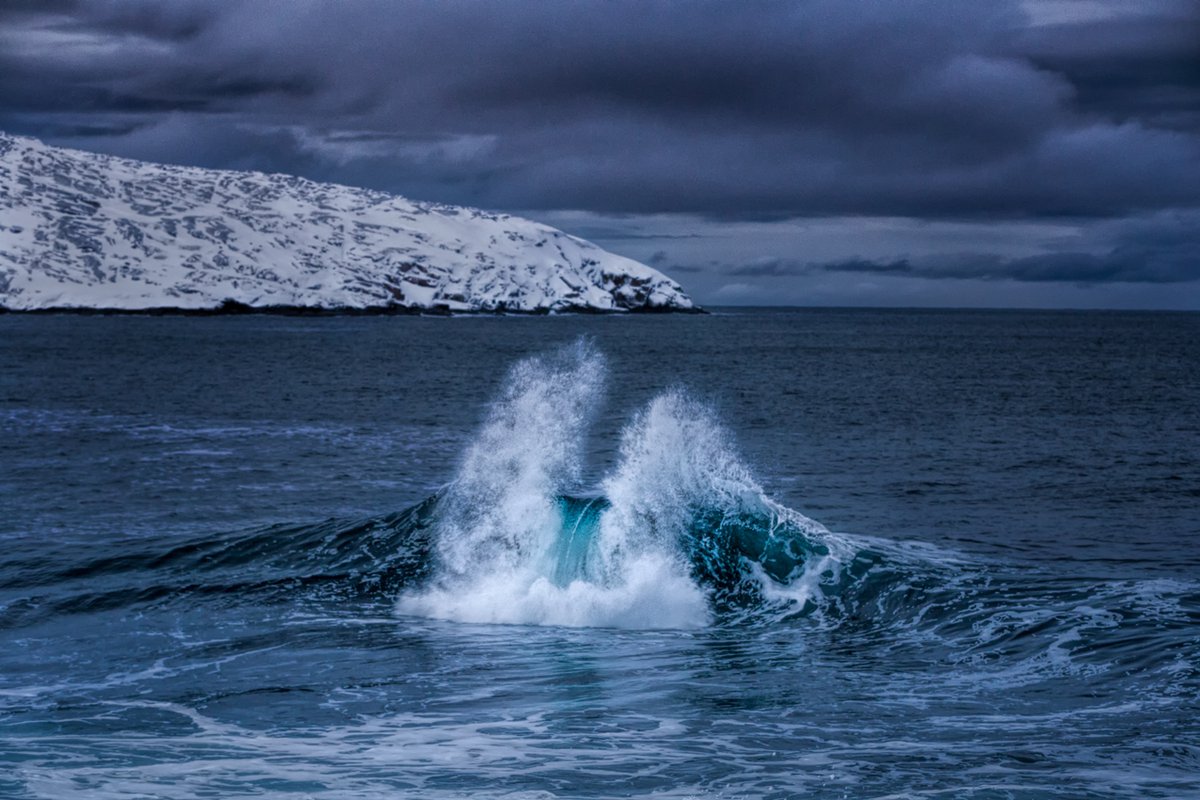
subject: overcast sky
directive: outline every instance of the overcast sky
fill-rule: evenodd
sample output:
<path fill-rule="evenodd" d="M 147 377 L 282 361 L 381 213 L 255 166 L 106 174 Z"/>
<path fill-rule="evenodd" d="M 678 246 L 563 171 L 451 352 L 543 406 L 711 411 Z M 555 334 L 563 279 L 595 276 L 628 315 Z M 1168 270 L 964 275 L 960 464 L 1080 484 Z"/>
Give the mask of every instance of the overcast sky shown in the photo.
<path fill-rule="evenodd" d="M 719 2 L 337 2 L 206 0 L 0 0 L 0 129 L 58 144 L 154 161 L 292 173 L 433 200 L 514 212 L 547 222 L 665 270 L 706 304 L 1200 308 L 1200 1 L 1192 0 L 1025 0 Z"/>

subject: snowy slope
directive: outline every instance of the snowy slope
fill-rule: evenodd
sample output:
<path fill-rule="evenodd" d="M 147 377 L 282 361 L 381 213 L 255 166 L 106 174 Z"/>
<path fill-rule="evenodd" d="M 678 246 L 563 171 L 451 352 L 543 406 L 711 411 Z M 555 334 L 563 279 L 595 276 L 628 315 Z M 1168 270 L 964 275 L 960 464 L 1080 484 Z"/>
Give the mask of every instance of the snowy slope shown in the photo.
<path fill-rule="evenodd" d="M 549 227 L 525 219 L 460 207 L 416 203 L 393 195 L 284 176 L 158 165 L 46 146 L 37 140 L 0 134 L 0 308 L 209 309 L 230 302 L 256 307 L 278 306 L 335 309 L 411 308 L 458 311 L 691 310 L 695 306 L 678 284 L 656 270 Z"/>

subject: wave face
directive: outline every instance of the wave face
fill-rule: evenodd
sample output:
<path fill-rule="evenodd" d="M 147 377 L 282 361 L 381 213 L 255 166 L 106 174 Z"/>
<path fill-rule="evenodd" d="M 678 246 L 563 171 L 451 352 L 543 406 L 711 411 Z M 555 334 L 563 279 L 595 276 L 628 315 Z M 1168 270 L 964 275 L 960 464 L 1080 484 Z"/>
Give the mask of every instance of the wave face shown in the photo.
<path fill-rule="evenodd" d="M 581 341 L 552 353 L 516 363 L 454 479 L 438 502 L 432 527 L 434 570 L 429 586 L 402 594 L 396 607 L 401 613 L 468 622 L 651 628 L 689 628 L 707 625 L 716 614 L 778 601 L 805 606 L 817 598 L 817 586 L 836 572 L 852 549 L 809 518 L 771 502 L 732 448 L 729 436 L 709 407 L 676 388 L 659 395 L 632 419 L 622 432 L 618 464 L 600 483 L 598 494 L 578 496 L 583 445 L 604 389 L 605 359 L 589 342 Z"/>

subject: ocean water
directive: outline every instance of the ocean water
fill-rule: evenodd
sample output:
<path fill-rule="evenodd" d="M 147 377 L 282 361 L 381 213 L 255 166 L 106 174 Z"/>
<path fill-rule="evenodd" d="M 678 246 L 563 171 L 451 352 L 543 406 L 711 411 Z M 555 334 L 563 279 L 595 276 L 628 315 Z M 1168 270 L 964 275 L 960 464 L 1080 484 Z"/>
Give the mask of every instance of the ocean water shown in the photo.
<path fill-rule="evenodd" d="M 612 798 L 1200 798 L 1200 314 L 731 310 L 707 316 L 508 318 L 184 318 L 0 316 L 0 798 Z"/>

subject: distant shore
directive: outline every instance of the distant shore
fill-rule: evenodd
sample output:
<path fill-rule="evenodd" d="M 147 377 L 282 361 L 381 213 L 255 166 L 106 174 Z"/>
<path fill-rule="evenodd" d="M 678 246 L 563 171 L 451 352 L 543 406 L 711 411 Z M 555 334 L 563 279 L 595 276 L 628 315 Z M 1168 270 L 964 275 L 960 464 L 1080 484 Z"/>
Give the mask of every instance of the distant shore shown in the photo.
<path fill-rule="evenodd" d="M 227 301 L 220 306 L 205 308 L 156 307 L 137 309 L 68 306 L 33 309 L 12 309 L 0 305 L 0 314 L 37 315 L 120 316 L 213 316 L 262 315 L 317 317 L 357 316 L 554 316 L 563 314 L 609 316 L 660 314 L 709 314 L 704 308 L 646 307 L 607 310 L 584 306 L 571 306 L 555 309 L 453 309 L 448 306 L 417 307 L 394 304 L 364 307 L 331 307 L 288 305 L 255 306 L 233 301 Z"/>

